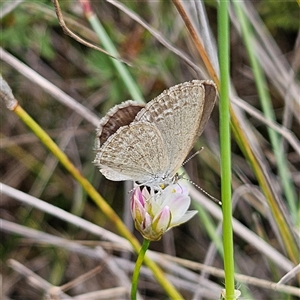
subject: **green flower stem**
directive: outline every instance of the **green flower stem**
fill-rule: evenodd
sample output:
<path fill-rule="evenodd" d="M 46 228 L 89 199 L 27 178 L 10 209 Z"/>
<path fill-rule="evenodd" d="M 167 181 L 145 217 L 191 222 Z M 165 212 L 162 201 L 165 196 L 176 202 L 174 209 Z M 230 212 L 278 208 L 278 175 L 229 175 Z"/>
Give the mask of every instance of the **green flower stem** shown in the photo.
<path fill-rule="evenodd" d="M 150 240 L 144 239 L 143 243 L 138 256 L 135 266 L 132 278 L 131 298 L 133 300 L 137 299 L 137 290 L 138 282 L 140 271 L 142 265 L 144 260 L 145 254 L 150 244 Z"/>
<path fill-rule="evenodd" d="M 60 149 L 44 130 L 26 113 L 20 105 L 16 102 L 12 108 L 11 108 L 20 118 L 34 133 L 42 142 L 54 155 L 66 169 L 82 186 L 89 196 L 108 218 L 113 222 L 120 234 L 130 242 L 136 253 L 138 253 L 141 246 L 137 240 L 127 228 L 119 217 L 84 176 L 82 175 L 65 154 Z M 171 283 L 166 279 L 165 275 L 159 267 L 149 258 L 145 256 L 144 261 L 151 271 L 156 279 L 171 299 L 183 299 L 182 297 Z"/>
<path fill-rule="evenodd" d="M 119 73 L 129 92 L 134 100 L 139 102 L 144 103 L 143 97 L 138 87 L 132 77 L 126 66 L 122 63 L 116 59 L 111 58 L 112 62 Z M 118 58 L 119 54 L 113 43 L 106 32 L 104 28 L 97 17 L 94 13 L 90 12 L 87 16 L 87 18 L 95 32 L 98 36 L 103 45 L 104 49 L 112 55 Z"/>
<path fill-rule="evenodd" d="M 233 241 L 232 218 L 231 187 L 231 156 L 230 133 L 230 113 L 229 90 L 229 83 L 230 79 L 229 70 L 229 26 L 228 9 L 229 1 L 225 0 L 220 1 L 218 16 L 219 54 L 220 66 L 220 136 L 221 158 L 221 176 L 222 184 L 221 188 L 222 198 L 223 222 L 223 236 L 224 258 L 225 284 L 226 293 L 225 299 L 236 299 L 234 287 L 234 266 Z"/>

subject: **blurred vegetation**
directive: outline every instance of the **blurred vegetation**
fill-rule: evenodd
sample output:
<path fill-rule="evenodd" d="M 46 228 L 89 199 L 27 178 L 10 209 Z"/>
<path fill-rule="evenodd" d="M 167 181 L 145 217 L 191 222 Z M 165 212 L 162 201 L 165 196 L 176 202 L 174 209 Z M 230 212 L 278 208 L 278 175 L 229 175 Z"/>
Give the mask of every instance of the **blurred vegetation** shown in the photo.
<path fill-rule="evenodd" d="M 130 94 L 113 65 L 111 59 L 103 54 L 80 44 L 65 34 L 59 25 L 50 0 L 21 2 L 1 19 L 1 47 L 6 51 L 96 114 L 101 117 L 114 105 L 130 98 Z M 86 195 L 79 184 L 70 176 L 20 120 L 1 103 L 0 117 L 1 127 L 1 182 L 79 216 L 112 232 L 117 232 L 112 224 Z M 2 59 L 1 73 L 26 111 L 44 128 L 119 215 L 130 220 L 124 199 L 128 198 L 128 191 L 123 182 L 111 182 L 102 177 L 93 164 L 95 129 L 93 125 L 57 100 Z M 0 254 L 4 296 L 11 300 L 43 299 L 45 292 L 41 289 L 33 288 L 28 281 L 9 265 L 9 259 L 15 259 L 49 282 L 58 286 L 66 283 L 102 264 L 103 270 L 87 281 L 82 281 L 66 293 L 74 295 L 118 286 L 119 282 L 105 264 L 91 256 L 76 253 L 45 242 L 39 242 L 21 234 L 1 232 Z M 129 70 L 147 101 L 151 99 L 168 87 L 195 78 L 195 72 L 182 60 L 162 45 L 146 30 L 118 9 L 105 1 L 92 1 L 92 6 L 122 57 L 131 63 Z M 17 201 L 3 194 L 0 206 L 0 214 L 2 219 L 55 236 L 78 242 L 78 245 L 87 245 L 91 249 L 100 244 L 99 237 L 51 215 Z M 149 23 L 178 48 L 185 51 L 197 65 L 201 62 L 177 11 L 170 1 L 122 1 L 125 5 Z M 299 7 L 295 1 L 255 1 L 255 8 L 290 64 L 299 51 L 295 42 L 299 36 Z M 205 148 L 199 156 L 186 164 L 186 171 L 193 181 L 215 197 L 220 198 L 220 183 L 218 161 L 218 116 L 216 108 L 199 145 Z M 190 260 L 203 263 L 211 243 L 211 238 L 201 221 L 195 218 L 187 224 L 174 230 L 163 240 L 152 245 L 152 249 Z M 281 241 L 273 227 L 266 204 L 251 194 L 238 202 L 234 217 L 282 254 Z M 240 236 L 235 236 L 236 260 L 240 273 L 275 282 L 286 273 Z M 232 28 L 232 81 L 239 96 L 254 107 L 260 107 L 246 53 L 236 29 Z M 101 46 L 84 15 L 79 1 L 68 0 L 59 2 L 68 26 L 81 37 Z M 257 190 L 257 180 L 233 138 L 232 150 L 234 174 L 234 190 L 247 183 Z M 250 116 L 249 120 L 272 171 L 272 177 L 277 178 L 276 165 L 266 132 L 266 126 Z M 295 297 L 242 283 L 250 299 L 296 299 Z M 153 279 L 144 274 L 141 283 L 141 290 L 146 299 L 161 299 L 165 297 L 162 290 Z M 300 184 L 299 177 L 300 164 L 298 154 L 288 145 L 285 152 L 293 178 L 295 190 L 299 193 Z M 282 120 L 285 103 L 277 89 L 270 83 L 270 91 L 278 120 Z M 135 261 L 135 257 L 113 245 L 102 244 L 109 256 Z M 190 300 L 198 285 L 198 277 L 193 281 L 187 277 L 181 290 L 186 299 Z M 216 3 L 205 0 L 212 31 L 216 32 Z M 290 129 L 299 141 L 300 136 L 299 125 L 293 118 Z M 222 257 L 217 253 L 211 265 L 223 269 Z M 123 261 L 123 269 L 130 279 L 131 270 Z M 210 277 L 213 282 L 223 286 L 222 278 Z M 295 77 L 299 78 L 299 63 L 294 67 Z M 8 0 L 2 2 L 2 8 L 13 3 Z M 293 286 L 299 284 L 295 278 L 288 283 Z M 281 196 L 281 189 L 277 181 L 277 191 Z M 212 217 L 213 223 L 217 225 L 218 221 Z M 213 299 L 206 295 L 202 299 Z M 294 230 L 299 230 L 293 222 Z"/>
<path fill-rule="evenodd" d="M 260 1 L 257 7 L 257 9 L 263 20 L 268 29 L 273 33 L 278 30 L 283 29 L 287 32 L 297 34 L 299 27 L 300 23 L 299 16 L 299 4 L 295 1 L 277 1 L 267 0 L 265 1 Z"/>

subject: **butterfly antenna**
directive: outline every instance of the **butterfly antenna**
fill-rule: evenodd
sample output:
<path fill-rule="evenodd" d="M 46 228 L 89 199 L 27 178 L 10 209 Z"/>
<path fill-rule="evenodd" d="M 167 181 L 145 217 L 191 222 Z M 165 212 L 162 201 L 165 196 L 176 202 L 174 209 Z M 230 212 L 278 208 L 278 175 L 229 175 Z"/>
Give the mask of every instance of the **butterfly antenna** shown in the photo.
<path fill-rule="evenodd" d="M 176 174 L 175 176 L 177 182 L 180 179 L 184 179 L 188 181 L 198 189 L 201 191 L 216 203 L 221 206 L 222 204 L 222 202 L 218 199 L 209 194 L 209 193 L 202 188 L 191 180 L 183 177 L 183 174 L 179 175 L 180 174 Z M 186 160 L 183 162 L 182 166 L 183 166 L 189 161 L 201 152 L 204 148 L 205 147 L 202 147 L 192 155 Z"/>
<path fill-rule="evenodd" d="M 184 178 L 188 181 L 198 189 L 204 193 L 206 195 L 212 200 L 219 205 L 222 206 L 222 202 L 218 199 L 211 195 L 206 191 L 198 185 L 191 180 L 187 178 Z"/>
<path fill-rule="evenodd" d="M 182 166 L 183 166 L 193 158 L 201 152 L 204 148 L 205 147 L 201 147 L 200 149 L 193 154 L 183 162 Z"/>

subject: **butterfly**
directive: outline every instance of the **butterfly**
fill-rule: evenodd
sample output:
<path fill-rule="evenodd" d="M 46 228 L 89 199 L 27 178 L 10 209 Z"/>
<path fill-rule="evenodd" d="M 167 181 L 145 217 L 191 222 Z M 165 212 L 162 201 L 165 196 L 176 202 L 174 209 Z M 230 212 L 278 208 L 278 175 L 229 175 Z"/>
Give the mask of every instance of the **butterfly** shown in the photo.
<path fill-rule="evenodd" d="M 158 96 L 146 104 L 141 104 L 131 100 L 126 101 L 112 108 L 100 121 L 97 131 L 97 137 L 95 141 L 96 156 L 93 163 L 99 167 L 100 171 L 106 178 L 114 181 L 131 180 L 156 189 L 160 189 L 172 183 L 176 180 L 178 170 L 181 166 L 196 140 L 202 133 L 211 114 L 217 98 L 217 89 L 215 83 L 210 80 L 195 80 L 176 85 L 164 91 Z"/>

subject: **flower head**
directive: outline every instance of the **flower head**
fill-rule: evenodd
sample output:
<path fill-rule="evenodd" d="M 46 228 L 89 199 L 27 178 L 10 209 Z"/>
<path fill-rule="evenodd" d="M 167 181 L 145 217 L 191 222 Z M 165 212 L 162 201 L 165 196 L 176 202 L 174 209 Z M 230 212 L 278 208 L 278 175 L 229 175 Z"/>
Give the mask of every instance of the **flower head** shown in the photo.
<path fill-rule="evenodd" d="M 169 185 L 169 186 L 156 194 L 153 189 L 150 189 L 150 193 L 145 186 L 142 190 L 139 186 L 134 191 L 131 200 L 131 211 L 135 224 L 136 229 L 142 234 L 144 238 L 153 241 L 158 241 L 166 231 L 187 221 L 193 217 L 198 211 L 187 211 L 190 205 L 191 200 L 185 187 L 178 184 Z"/>

